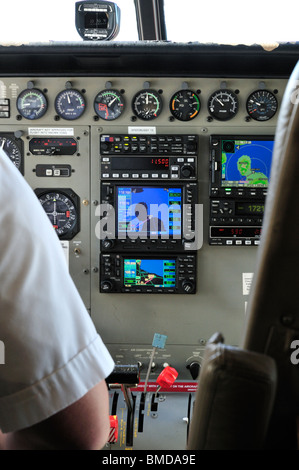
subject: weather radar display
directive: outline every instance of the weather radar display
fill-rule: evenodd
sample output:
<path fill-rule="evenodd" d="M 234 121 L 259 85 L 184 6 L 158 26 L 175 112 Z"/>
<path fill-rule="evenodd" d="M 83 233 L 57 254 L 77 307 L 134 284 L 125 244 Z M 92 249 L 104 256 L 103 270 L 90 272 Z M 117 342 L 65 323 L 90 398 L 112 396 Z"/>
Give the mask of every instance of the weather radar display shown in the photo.
<path fill-rule="evenodd" d="M 272 157 L 274 141 L 270 140 L 222 140 L 221 169 L 221 187 L 267 187 L 269 183 Z"/>

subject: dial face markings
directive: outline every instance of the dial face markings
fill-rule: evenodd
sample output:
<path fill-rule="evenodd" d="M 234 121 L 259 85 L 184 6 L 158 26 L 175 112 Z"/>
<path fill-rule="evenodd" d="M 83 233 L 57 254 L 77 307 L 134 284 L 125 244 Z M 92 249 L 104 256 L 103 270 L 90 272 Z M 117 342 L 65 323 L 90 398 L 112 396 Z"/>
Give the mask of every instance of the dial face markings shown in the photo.
<path fill-rule="evenodd" d="M 22 141 L 19 139 L 15 139 L 12 135 L 8 134 L 0 134 L 0 147 L 7 155 L 16 167 L 22 172 L 23 168 L 23 148 Z"/>
<path fill-rule="evenodd" d="M 216 90 L 210 97 L 208 101 L 208 110 L 211 116 L 220 121 L 225 121 L 233 118 L 237 114 L 239 106 L 237 95 L 233 91 L 229 90 Z"/>
<path fill-rule="evenodd" d="M 134 97 L 132 101 L 132 108 L 135 115 L 139 118 L 147 121 L 152 120 L 158 117 L 162 110 L 162 100 L 158 92 L 154 90 L 142 90 L 137 93 Z"/>
<path fill-rule="evenodd" d="M 121 115 L 124 110 L 125 106 L 124 100 L 121 94 L 117 90 L 113 90 L 107 89 L 99 92 L 94 101 L 94 108 L 96 113 L 100 118 L 108 121 L 117 119 Z"/>
<path fill-rule="evenodd" d="M 77 233 L 76 229 L 78 224 L 78 210 L 75 203 L 69 195 L 61 191 L 49 191 L 38 196 L 39 200 L 59 238 L 70 239 Z"/>
<path fill-rule="evenodd" d="M 267 90 L 257 90 L 250 95 L 247 100 L 246 105 L 247 111 L 250 117 L 255 120 L 260 121 L 266 121 L 270 119 L 274 116 L 277 111 L 278 107 L 278 103 L 276 98 L 274 94 Z"/>
<path fill-rule="evenodd" d="M 189 121 L 195 118 L 199 114 L 201 105 L 200 100 L 197 94 L 190 90 L 180 90 L 171 97 L 170 104 L 170 110 L 173 116 L 177 119 L 181 121 Z"/>
<path fill-rule="evenodd" d="M 55 108 L 58 115 L 62 118 L 66 120 L 73 120 L 77 119 L 82 116 L 85 110 L 85 100 L 82 93 L 76 90 L 72 89 L 68 89 L 60 92 L 57 96 L 55 102 Z"/>
<path fill-rule="evenodd" d="M 47 100 L 44 94 L 40 90 L 32 88 L 33 89 L 26 89 L 21 92 L 17 99 L 17 108 L 21 116 L 27 119 L 32 120 L 38 119 L 42 117 L 46 113 L 48 106 Z"/>

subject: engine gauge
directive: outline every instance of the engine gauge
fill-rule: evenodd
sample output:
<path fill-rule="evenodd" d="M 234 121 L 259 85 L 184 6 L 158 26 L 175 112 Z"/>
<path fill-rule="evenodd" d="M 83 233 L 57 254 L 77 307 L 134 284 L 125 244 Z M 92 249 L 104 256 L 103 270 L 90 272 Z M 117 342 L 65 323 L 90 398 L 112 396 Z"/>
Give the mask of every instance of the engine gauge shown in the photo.
<path fill-rule="evenodd" d="M 32 120 L 38 119 L 42 117 L 46 113 L 48 106 L 47 100 L 44 94 L 38 89 L 33 88 L 31 89 L 27 89 L 22 91 L 19 95 L 16 102 L 18 110 L 21 116 L 27 119 Z"/>
<path fill-rule="evenodd" d="M 189 121 L 195 118 L 198 114 L 200 110 L 200 100 L 197 94 L 190 90 L 180 90 L 171 97 L 170 104 L 170 110 L 173 116 L 177 119 L 181 121 Z"/>
<path fill-rule="evenodd" d="M 271 92 L 267 90 L 258 90 L 250 94 L 247 100 L 246 104 L 247 112 L 251 118 L 257 121 L 266 121 L 272 118 L 275 114 L 278 108 L 278 104 L 275 95 Z"/>
<path fill-rule="evenodd" d="M 23 175 L 23 143 L 21 139 L 16 139 L 12 133 L 0 133 L 0 147 L 7 155 L 13 163 L 20 171 Z"/>
<path fill-rule="evenodd" d="M 232 119 L 236 115 L 238 111 L 238 107 L 239 107 L 237 95 L 233 91 L 224 89 L 221 89 L 214 92 L 210 97 L 208 101 L 208 110 L 211 116 L 217 120 L 224 121 Z"/>
<path fill-rule="evenodd" d="M 137 93 L 134 97 L 132 103 L 132 108 L 135 115 L 139 118 L 146 121 L 154 119 L 158 117 L 162 110 L 162 99 L 157 91 L 148 89 L 144 89 Z"/>
<path fill-rule="evenodd" d="M 120 92 L 110 89 L 99 92 L 94 101 L 94 108 L 96 113 L 101 119 L 108 120 L 115 120 L 120 116 L 124 109 L 125 103 L 124 105 L 124 100 Z"/>
<path fill-rule="evenodd" d="M 76 90 L 72 89 L 67 89 L 60 92 L 57 96 L 55 100 L 55 108 L 58 115 L 62 118 L 66 120 L 75 120 L 82 116 L 85 110 L 85 100 L 82 93 Z"/>
<path fill-rule="evenodd" d="M 56 233 L 60 239 L 69 240 L 73 238 L 79 231 L 79 197 L 70 189 L 55 189 L 51 190 L 41 189 L 37 189 L 35 192 L 51 223 Z"/>

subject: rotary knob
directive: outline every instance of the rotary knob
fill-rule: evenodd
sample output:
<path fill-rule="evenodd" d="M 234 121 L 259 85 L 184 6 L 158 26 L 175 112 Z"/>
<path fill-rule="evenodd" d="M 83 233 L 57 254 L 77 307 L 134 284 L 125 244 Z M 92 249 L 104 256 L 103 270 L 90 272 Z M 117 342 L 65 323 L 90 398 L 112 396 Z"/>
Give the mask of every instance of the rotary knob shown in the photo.
<path fill-rule="evenodd" d="M 109 280 L 105 280 L 101 282 L 101 290 L 104 292 L 108 292 L 112 290 L 113 286 L 112 282 Z"/>
<path fill-rule="evenodd" d="M 191 293 L 194 289 L 194 285 L 192 281 L 188 280 L 184 280 L 186 281 L 183 281 L 182 286 L 183 290 L 187 293 Z"/>
<path fill-rule="evenodd" d="M 114 241 L 110 239 L 106 238 L 102 241 L 102 247 L 104 250 L 108 250 L 112 248 L 114 244 Z"/>
<path fill-rule="evenodd" d="M 185 177 L 186 178 L 190 178 L 188 177 L 194 176 L 194 167 L 191 165 L 183 165 L 181 169 L 181 176 Z"/>

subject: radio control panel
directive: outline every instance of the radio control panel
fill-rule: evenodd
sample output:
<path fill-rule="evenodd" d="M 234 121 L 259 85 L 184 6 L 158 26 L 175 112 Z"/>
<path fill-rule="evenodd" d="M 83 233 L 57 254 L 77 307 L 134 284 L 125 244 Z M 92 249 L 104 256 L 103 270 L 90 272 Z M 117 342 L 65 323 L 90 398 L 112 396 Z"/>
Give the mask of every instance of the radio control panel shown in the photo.
<path fill-rule="evenodd" d="M 100 139 L 101 167 L 101 179 L 122 179 L 165 180 L 169 179 L 174 180 L 196 180 L 197 176 L 197 166 L 198 136 L 192 135 L 159 135 L 151 136 L 141 135 L 137 136 L 113 135 L 102 135 Z"/>

